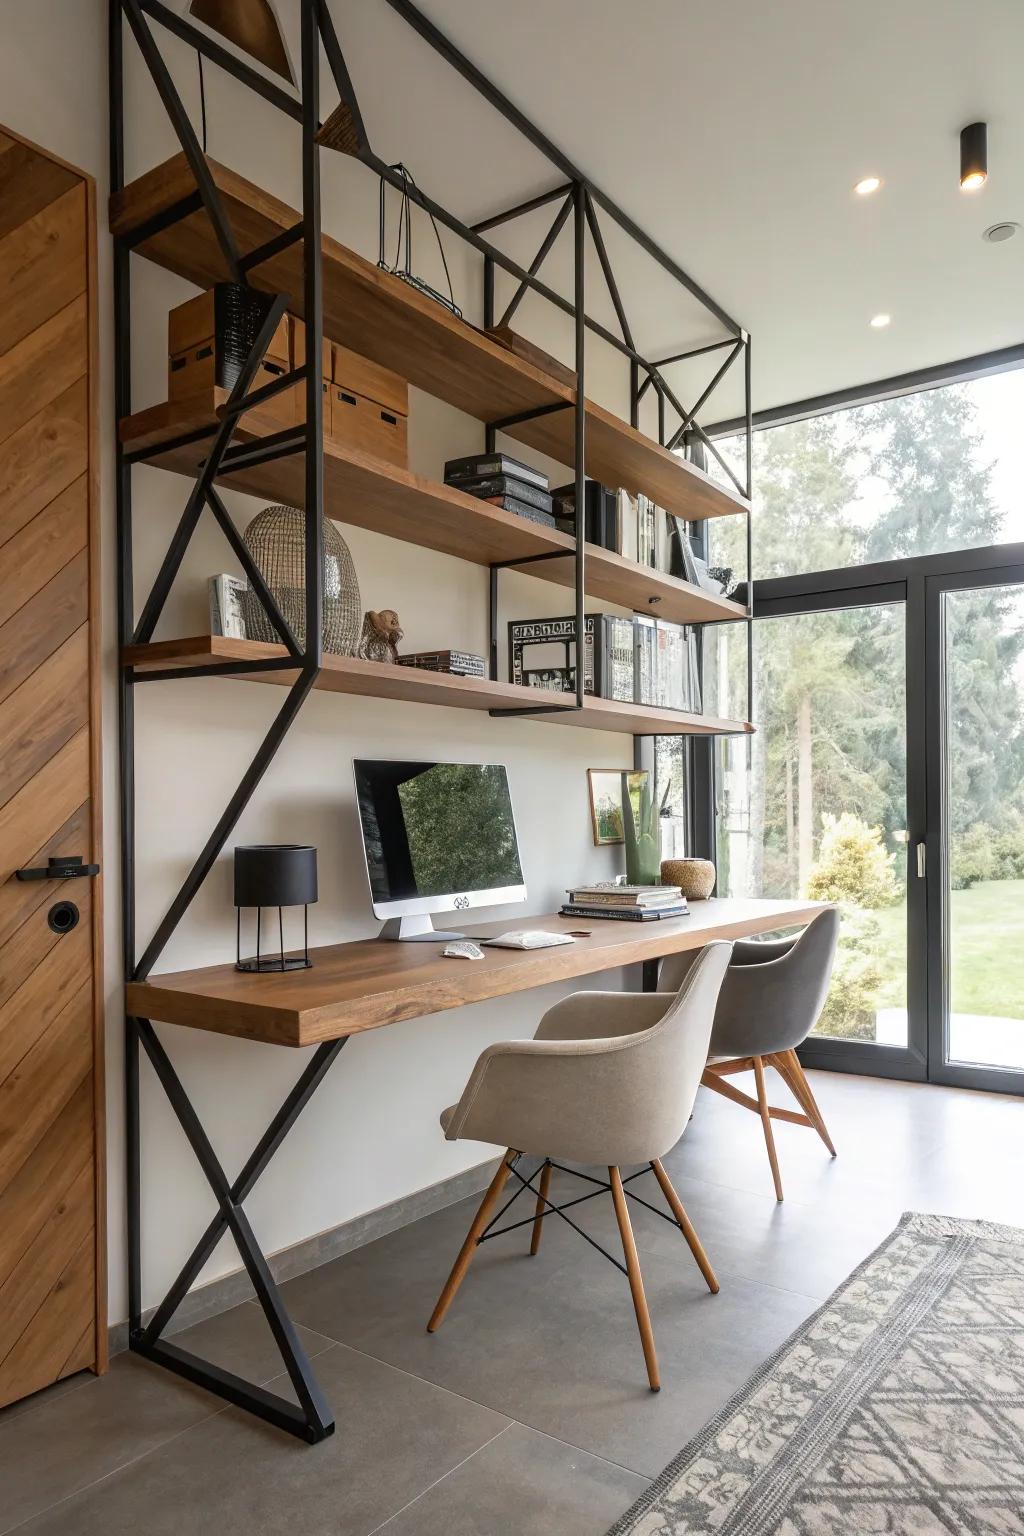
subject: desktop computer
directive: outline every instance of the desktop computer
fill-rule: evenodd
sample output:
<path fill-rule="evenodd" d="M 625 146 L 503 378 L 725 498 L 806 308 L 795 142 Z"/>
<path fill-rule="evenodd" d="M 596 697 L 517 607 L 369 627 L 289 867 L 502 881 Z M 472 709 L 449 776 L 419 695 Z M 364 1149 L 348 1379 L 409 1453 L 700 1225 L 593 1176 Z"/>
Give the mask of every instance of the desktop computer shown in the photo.
<path fill-rule="evenodd" d="M 526 891 L 506 770 L 503 765 L 354 760 L 355 784 L 364 852 L 374 914 L 384 922 L 381 938 L 422 941 L 456 939 L 462 935 L 433 929 L 432 913 L 526 900 Z"/>

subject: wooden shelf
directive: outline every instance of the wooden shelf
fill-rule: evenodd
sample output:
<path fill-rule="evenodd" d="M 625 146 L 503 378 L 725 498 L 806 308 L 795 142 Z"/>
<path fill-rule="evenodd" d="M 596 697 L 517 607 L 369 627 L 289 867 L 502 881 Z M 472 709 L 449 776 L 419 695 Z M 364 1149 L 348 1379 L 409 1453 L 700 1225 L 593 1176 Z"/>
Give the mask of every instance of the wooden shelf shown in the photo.
<path fill-rule="evenodd" d="M 399 373 L 413 384 L 485 422 L 559 403 L 567 409 L 509 429 L 510 435 L 571 465 L 574 389 L 518 357 L 445 308 L 328 236 L 323 236 L 324 334 Z M 644 491 L 668 511 L 694 521 L 748 510 L 749 502 L 714 483 L 708 476 L 591 401 L 587 401 L 586 468 L 597 480 L 635 492 Z M 141 241 L 136 249 L 158 264 L 205 288 L 229 275 L 206 212 L 202 209 Z M 298 224 L 299 213 L 217 162 L 207 160 L 241 250 L 247 252 Z M 112 196 L 109 221 L 114 235 L 127 236 L 196 192 L 195 179 L 181 153 Z M 249 280 L 264 290 L 289 294 L 289 308 L 302 314 L 302 245 L 299 241 L 250 271 Z"/>
<path fill-rule="evenodd" d="M 482 565 L 565 551 L 565 560 L 546 560 L 524 567 L 528 574 L 568 587 L 574 585 L 574 539 L 354 449 L 326 441 L 324 455 L 324 508 L 338 522 L 359 526 Z M 586 589 L 592 597 L 674 622 L 691 623 L 746 618 L 745 607 L 671 576 L 638 565 L 588 543 L 586 550 Z M 208 448 L 204 438 L 160 455 L 159 441 L 209 427 L 216 412 L 216 400 L 166 403 L 128 418 L 121 426 L 121 440 L 127 451 L 154 449 L 151 464 L 195 476 Z M 292 455 L 220 477 L 219 484 L 269 500 L 302 507 L 305 497 L 305 455 Z M 257 440 L 242 429 L 235 441 Z"/>
<path fill-rule="evenodd" d="M 550 700 L 554 709 L 550 715 L 526 716 L 528 720 L 639 735 L 710 735 L 752 733 L 752 727 L 746 723 L 600 698 L 588 698 L 582 711 L 565 707 L 565 697 L 488 679 L 468 678 L 326 654 L 315 687 L 344 694 L 483 711 L 537 707 Z M 286 656 L 283 646 L 206 635 L 125 648 L 121 663 L 139 672 L 214 665 L 227 661 L 257 661 Z M 263 673 L 233 674 L 233 678 L 279 685 L 289 684 L 296 674 L 289 669 Z"/>
<path fill-rule="evenodd" d="M 482 939 L 523 924 L 554 931 L 588 928 L 590 936 L 567 945 L 527 952 L 487 947 L 483 960 L 467 966 L 441 957 L 442 943 L 395 943 L 375 938 L 312 949 L 312 969 L 282 973 L 240 973 L 232 963 L 152 976 L 148 981 L 127 983 L 126 1004 L 129 1015 L 285 1046 L 300 1047 L 460 1006 L 704 946 L 711 939 L 736 939 L 809 922 L 825 908 L 825 903 L 714 898 L 691 903 L 689 916 L 646 923 L 562 918 L 559 914 L 507 918 L 467 928 L 469 936 Z"/>

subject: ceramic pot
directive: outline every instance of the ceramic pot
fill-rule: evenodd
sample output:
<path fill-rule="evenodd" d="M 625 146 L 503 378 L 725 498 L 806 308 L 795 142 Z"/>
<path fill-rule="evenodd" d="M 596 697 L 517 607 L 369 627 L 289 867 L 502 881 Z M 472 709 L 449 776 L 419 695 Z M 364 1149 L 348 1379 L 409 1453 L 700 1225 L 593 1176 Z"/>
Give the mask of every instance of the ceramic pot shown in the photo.
<path fill-rule="evenodd" d="M 703 900 L 709 898 L 715 886 L 716 872 L 715 865 L 708 860 L 697 858 L 684 858 L 663 860 L 660 869 L 662 883 L 679 886 L 687 900 Z"/>

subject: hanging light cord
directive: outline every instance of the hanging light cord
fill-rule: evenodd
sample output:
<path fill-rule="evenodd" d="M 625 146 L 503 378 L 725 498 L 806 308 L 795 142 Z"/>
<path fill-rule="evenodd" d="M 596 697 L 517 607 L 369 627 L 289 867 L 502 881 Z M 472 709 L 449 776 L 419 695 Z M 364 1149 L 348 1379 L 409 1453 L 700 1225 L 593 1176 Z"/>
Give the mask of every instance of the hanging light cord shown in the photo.
<path fill-rule="evenodd" d="M 397 236 L 395 261 L 391 270 L 397 272 L 399 268 L 404 227 L 405 245 L 405 275 L 412 276 L 411 229 L 411 202 L 408 189 L 417 185 L 413 176 L 402 163 L 398 162 L 390 168 L 399 174 L 403 182 Z M 385 256 L 386 220 L 386 182 L 382 176 L 380 183 L 379 210 L 379 247 L 378 266 L 388 271 Z M 428 216 L 433 228 L 447 283 L 452 309 L 456 309 L 452 282 L 440 233 L 434 215 L 428 211 Z"/>

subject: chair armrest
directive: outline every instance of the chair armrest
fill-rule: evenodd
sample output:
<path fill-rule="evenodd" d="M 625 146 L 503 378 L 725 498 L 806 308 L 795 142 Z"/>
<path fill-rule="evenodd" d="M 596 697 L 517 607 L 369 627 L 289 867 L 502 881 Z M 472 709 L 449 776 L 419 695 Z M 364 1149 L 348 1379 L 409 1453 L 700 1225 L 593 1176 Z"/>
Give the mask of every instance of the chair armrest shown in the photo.
<path fill-rule="evenodd" d="M 534 1038 L 538 1041 L 575 1041 L 633 1034 L 650 1028 L 659 1021 L 675 1000 L 674 995 L 654 993 L 582 991 L 561 999 L 543 1015 Z"/>
<path fill-rule="evenodd" d="M 739 940 L 734 943 L 731 966 L 764 964 L 781 958 L 789 953 L 799 936 L 798 933 L 788 938 L 776 940 Z"/>
<path fill-rule="evenodd" d="M 634 1046 L 633 1035 L 618 1038 L 516 1041 L 493 1044 L 481 1054 L 446 1130 L 446 1140 L 473 1139 L 525 1152 L 545 1152 L 587 1162 L 596 1133 L 603 1148 L 608 1136 L 610 1122 L 636 1113 L 636 1105 L 621 1103 L 622 1078 L 612 1058 Z M 604 1161 L 603 1150 L 595 1160 Z"/>

